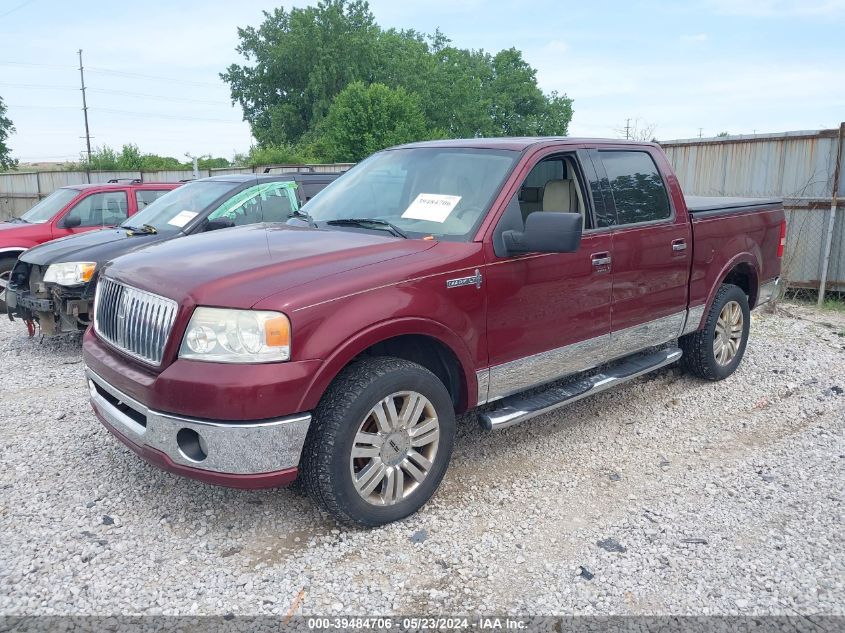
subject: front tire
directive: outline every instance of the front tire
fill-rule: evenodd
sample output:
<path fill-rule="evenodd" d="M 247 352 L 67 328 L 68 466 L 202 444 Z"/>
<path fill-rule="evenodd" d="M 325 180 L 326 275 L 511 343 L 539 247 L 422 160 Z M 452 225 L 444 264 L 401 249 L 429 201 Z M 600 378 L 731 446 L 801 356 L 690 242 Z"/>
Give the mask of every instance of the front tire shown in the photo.
<path fill-rule="evenodd" d="M 750 311 L 747 297 L 742 289 L 732 284 L 722 284 L 717 292 L 702 329 L 680 338 L 679 343 L 683 353 L 681 364 L 685 370 L 702 379 L 713 381 L 723 380 L 735 372 L 744 355 L 748 339 L 750 324 Z"/>
<path fill-rule="evenodd" d="M 455 418 L 452 400 L 444 384 L 432 373 L 420 365 L 398 358 L 381 357 L 362 360 L 343 370 L 329 388 L 318 406 L 303 449 L 300 470 L 307 494 L 338 521 L 358 526 L 373 527 L 399 520 L 417 511 L 434 494 L 446 471 L 452 453 L 455 431 Z"/>

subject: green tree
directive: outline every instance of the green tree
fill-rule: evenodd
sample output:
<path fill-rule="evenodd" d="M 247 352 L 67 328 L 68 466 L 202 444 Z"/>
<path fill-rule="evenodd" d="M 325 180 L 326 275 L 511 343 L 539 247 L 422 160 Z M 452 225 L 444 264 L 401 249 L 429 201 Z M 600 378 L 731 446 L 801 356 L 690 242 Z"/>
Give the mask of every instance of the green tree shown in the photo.
<path fill-rule="evenodd" d="M 201 169 L 206 169 L 225 168 L 231 166 L 231 163 L 228 159 L 220 157 L 214 157 L 207 155 L 198 158 L 198 167 Z"/>
<path fill-rule="evenodd" d="M 351 83 L 336 97 L 320 127 L 318 147 L 322 156 L 329 161 L 341 161 L 356 162 L 374 152 L 389 146 L 425 139 L 427 135 L 425 118 L 416 98 L 401 87 L 394 89 L 379 83 L 367 85 L 360 81 Z"/>
<path fill-rule="evenodd" d="M 361 0 L 323 0 L 315 7 L 267 12 L 261 26 L 238 29 L 240 40 L 237 50 L 247 59 L 244 65 L 233 64 L 221 76 L 230 86 L 233 102 L 239 103 L 260 147 L 302 145 L 318 148 L 328 147 L 319 137 L 333 100 L 351 83 L 380 84 L 392 89 L 402 88 L 415 98 L 431 135 L 450 137 L 465 137 L 516 134 L 566 134 L 572 115 L 572 101 L 564 95 L 545 95 L 537 84 L 535 70 L 524 60 L 520 51 L 512 48 L 495 54 L 458 48 L 440 31 L 428 36 L 413 30 L 380 29 L 367 3 Z"/>
<path fill-rule="evenodd" d="M 261 147 L 252 147 L 248 155 L 242 158 L 241 162 L 252 167 L 260 165 L 287 164 L 298 164 L 317 163 L 317 159 L 305 153 L 305 148 L 284 144 L 268 144 Z"/>
<path fill-rule="evenodd" d="M 296 142 L 325 115 L 334 97 L 350 82 L 364 78 L 375 65 L 375 45 L 378 29 L 365 1 L 324 0 L 315 7 L 295 8 L 288 12 L 282 6 L 271 13 L 264 12 L 265 20 L 258 28 L 237 29 L 241 41 L 236 50 L 254 62 L 253 66 L 232 65 L 220 76 L 231 85 L 232 100 L 239 102 L 259 144 Z"/>
<path fill-rule="evenodd" d="M 90 160 L 86 159 L 77 164 L 70 165 L 69 169 L 80 169 L 110 171 L 146 171 L 169 170 L 192 169 L 192 162 L 181 161 L 176 158 L 147 153 L 142 153 L 138 146 L 132 143 L 123 145 L 119 153 L 110 147 L 104 146 L 95 149 L 92 153 Z M 204 156 L 198 160 L 200 169 L 229 166 L 229 160 L 222 158 L 214 158 L 210 156 Z"/>
<path fill-rule="evenodd" d="M 11 157 L 11 150 L 6 142 L 8 138 L 15 130 L 14 126 L 11 120 L 6 117 L 7 108 L 1 96 L 0 99 L 0 169 L 9 170 L 14 169 L 19 162 Z"/>
<path fill-rule="evenodd" d="M 89 158 L 81 162 L 78 166 L 83 169 L 94 170 L 101 170 L 114 171 L 119 169 L 118 164 L 118 155 L 115 150 L 107 146 L 103 146 L 94 149 Z M 76 165 L 71 165 L 70 168 L 73 169 L 77 168 Z"/>

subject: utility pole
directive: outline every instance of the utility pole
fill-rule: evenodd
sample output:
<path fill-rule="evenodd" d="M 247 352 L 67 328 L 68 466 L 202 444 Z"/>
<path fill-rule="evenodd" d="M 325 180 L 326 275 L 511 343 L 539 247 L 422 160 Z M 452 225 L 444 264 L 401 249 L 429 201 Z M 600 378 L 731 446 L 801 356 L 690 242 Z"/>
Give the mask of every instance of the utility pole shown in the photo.
<path fill-rule="evenodd" d="M 626 121 L 625 131 L 625 135 L 626 141 L 630 139 L 630 119 L 629 117 Z"/>
<path fill-rule="evenodd" d="M 699 138 L 702 138 L 703 127 L 702 129 L 700 126 L 699 131 Z"/>
<path fill-rule="evenodd" d="M 187 158 L 191 159 L 192 163 L 193 179 L 197 180 L 200 178 L 198 162 L 199 157 L 194 156 L 189 152 L 184 154 Z"/>
<path fill-rule="evenodd" d="M 86 88 L 84 82 L 84 73 L 82 59 L 82 49 L 78 49 L 79 61 L 79 68 L 80 74 L 83 109 L 85 126 L 85 134 L 87 149 L 88 162 L 90 164 L 92 156 L 91 143 L 88 118 L 88 111 L 86 97 Z"/>
<path fill-rule="evenodd" d="M 832 182 L 832 199 L 826 236 L 825 236 L 819 289 L 818 294 L 817 304 L 820 308 L 824 303 L 826 287 L 836 218 L 838 201 L 839 182 L 841 175 L 843 141 L 845 141 L 845 122 L 841 122 L 839 127 L 836 160 Z"/>

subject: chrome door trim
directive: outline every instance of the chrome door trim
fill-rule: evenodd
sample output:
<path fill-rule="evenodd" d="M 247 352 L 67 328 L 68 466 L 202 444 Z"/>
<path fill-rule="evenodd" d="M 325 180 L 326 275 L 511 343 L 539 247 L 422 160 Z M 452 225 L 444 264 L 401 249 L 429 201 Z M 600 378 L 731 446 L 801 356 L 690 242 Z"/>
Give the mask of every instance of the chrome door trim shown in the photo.
<path fill-rule="evenodd" d="M 702 305 L 692 307 L 687 310 L 687 315 L 685 323 L 680 335 L 686 335 L 694 332 L 698 330 L 702 318 L 706 307 L 703 303 Z"/>
<path fill-rule="evenodd" d="M 490 374 L 490 369 L 488 368 L 476 371 L 477 387 L 477 405 L 481 405 L 488 402 L 488 397 Z"/>
<path fill-rule="evenodd" d="M 497 365 L 477 372 L 479 383 L 479 404 L 491 402 L 570 375 L 591 369 L 606 363 L 653 346 L 662 344 L 675 339 L 681 334 L 687 319 L 687 310 L 621 330 Z M 482 399 L 482 379 L 486 388 L 486 398 Z"/>

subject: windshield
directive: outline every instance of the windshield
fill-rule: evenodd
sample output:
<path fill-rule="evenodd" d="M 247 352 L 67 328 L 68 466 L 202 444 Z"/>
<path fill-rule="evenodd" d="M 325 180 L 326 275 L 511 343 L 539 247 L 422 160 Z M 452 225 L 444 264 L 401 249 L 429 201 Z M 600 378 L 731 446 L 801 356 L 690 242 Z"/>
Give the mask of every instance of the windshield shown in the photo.
<path fill-rule="evenodd" d="M 408 148 L 380 152 L 370 157 L 322 191 L 303 207 L 318 226 L 340 220 L 357 219 L 373 219 L 388 222 L 410 237 L 432 236 L 455 240 L 470 240 L 504 179 L 520 155 L 513 151 L 454 148 Z M 378 230 L 375 224 L 366 224 L 369 229 Z"/>
<path fill-rule="evenodd" d="M 159 232 L 174 232 L 178 231 L 206 209 L 212 203 L 227 192 L 239 186 L 239 183 L 218 181 L 194 181 L 181 186 L 160 197 L 141 211 L 128 218 L 121 226 L 126 227 L 140 227 L 147 225 L 154 227 Z"/>
<path fill-rule="evenodd" d="M 73 199 L 81 192 L 77 189 L 65 188 L 59 188 L 34 206 L 21 216 L 21 219 L 27 222 L 35 224 L 45 223 L 51 219 L 69 203 Z"/>

